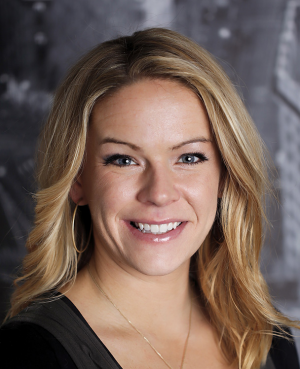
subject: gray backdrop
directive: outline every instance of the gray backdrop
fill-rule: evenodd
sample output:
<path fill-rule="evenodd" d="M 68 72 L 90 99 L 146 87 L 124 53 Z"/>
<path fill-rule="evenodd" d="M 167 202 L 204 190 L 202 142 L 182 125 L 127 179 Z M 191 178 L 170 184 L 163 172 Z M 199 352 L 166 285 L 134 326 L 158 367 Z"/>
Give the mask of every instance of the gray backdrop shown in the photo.
<path fill-rule="evenodd" d="M 13 276 L 25 253 L 24 244 L 33 221 L 33 207 L 32 194 L 35 190 L 33 171 L 36 139 L 49 110 L 53 92 L 68 68 L 81 55 L 100 42 L 119 35 L 129 34 L 144 27 L 163 26 L 176 30 L 188 36 L 209 50 L 218 59 L 232 79 L 243 98 L 269 150 L 277 168 L 277 172 L 273 172 L 273 184 L 280 203 L 268 201 L 268 211 L 272 226 L 266 240 L 263 254 L 262 267 L 276 305 L 284 312 L 293 317 L 300 319 L 300 273 L 299 269 L 300 251 L 300 111 L 300 0 L 112 0 L 46 0 L 42 1 L 22 0 L 1 0 L 0 5 L 0 209 L 0 321 L 4 317 L 12 287 Z"/>

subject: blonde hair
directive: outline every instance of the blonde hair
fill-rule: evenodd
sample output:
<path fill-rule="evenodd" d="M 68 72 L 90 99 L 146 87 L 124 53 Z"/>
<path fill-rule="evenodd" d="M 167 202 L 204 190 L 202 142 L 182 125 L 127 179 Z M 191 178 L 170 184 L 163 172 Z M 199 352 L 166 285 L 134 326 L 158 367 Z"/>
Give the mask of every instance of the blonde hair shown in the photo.
<path fill-rule="evenodd" d="M 77 271 L 86 264 L 93 249 L 93 241 L 79 259 L 72 245 L 71 230 L 71 216 L 74 206 L 69 196 L 69 191 L 83 164 L 89 119 L 95 102 L 124 86 L 144 78 L 175 80 L 193 90 L 205 105 L 215 139 L 223 161 L 224 167 L 222 180 L 223 192 L 213 227 L 190 265 L 196 268 L 197 280 L 206 311 L 219 337 L 222 351 L 229 362 L 239 363 L 239 369 L 257 369 L 265 360 L 271 345 L 273 328 L 285 325 L 297 325 L 275 310 L 271 302 L 267 287 L 259 268 L 264 214 L 264 196 L 268 187 L 267 171 L 264 155 L 264 146 L 243 104 L 226 75 L 209 53 L 187 38 L 175 32 L 165 29 L 154 28 L 142 31 L 101 44 L 86 55 L 72 68 L 55 95 L 52 110 L 41 137 L 38 177 L 39 190 L 36 196 L 36 217 L 34 228 L 30 234 L 26 245 L 28 253 L 23 262 L 23 275 L 16 280 L 17 287 L 12 299 L 12 306 L 8 316 L 14 316 L 31 302 L 52 291 L 60 289 L 68 283 L 75 281 Z M 86 221 L 86 214 L 79 214 L 80 219 L 76 227 L 77 245 L 84 245 L 89 234 L 90 220 Z"/>

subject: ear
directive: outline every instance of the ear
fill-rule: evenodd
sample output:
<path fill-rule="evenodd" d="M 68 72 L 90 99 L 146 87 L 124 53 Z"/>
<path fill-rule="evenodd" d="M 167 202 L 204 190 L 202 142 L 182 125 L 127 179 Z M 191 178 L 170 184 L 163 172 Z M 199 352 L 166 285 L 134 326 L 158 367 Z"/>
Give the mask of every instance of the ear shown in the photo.
<path fill-rule="evenodd" d="M 69 194 L 71 198 L 74 203 L 80 205 L 80 206 L 88 204 L 85 198 L 84 193 L 81 176 L 79 176 L 72 185 L 70 190 Z"/>

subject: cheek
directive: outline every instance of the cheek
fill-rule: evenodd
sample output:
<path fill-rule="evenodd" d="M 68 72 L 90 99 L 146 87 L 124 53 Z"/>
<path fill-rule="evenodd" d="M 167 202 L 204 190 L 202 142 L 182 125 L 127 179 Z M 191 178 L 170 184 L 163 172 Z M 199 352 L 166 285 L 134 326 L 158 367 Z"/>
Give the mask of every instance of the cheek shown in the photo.
<path fill-rule="evenodd" d="M 218 195 L 219 189 L 219 172 L 215 171 L 210 171 L 206 173 L 203 172 L 199 175 L 184 181 L 183 187 L 183 192 L 187 201 L 193 208 L 193 209 L 199 221 L 201 217 L 201 222 L 204 226 L 204 223 L 208 225 L 213 223 L 215 217 L 217 206 Z"/>
<path fill-rule="evenodd" d="M 115 173 L 112 172 L 100 173 L 95 172 L 85 178 L 85 186 L 89 190 L 86 195 L 90 209 L 93 218 L 101 216 L 103 220 L 110 214 L 116 216 L 128 202 L 133 200 L 135 197 L 135 188 L 133 178 Z"/>

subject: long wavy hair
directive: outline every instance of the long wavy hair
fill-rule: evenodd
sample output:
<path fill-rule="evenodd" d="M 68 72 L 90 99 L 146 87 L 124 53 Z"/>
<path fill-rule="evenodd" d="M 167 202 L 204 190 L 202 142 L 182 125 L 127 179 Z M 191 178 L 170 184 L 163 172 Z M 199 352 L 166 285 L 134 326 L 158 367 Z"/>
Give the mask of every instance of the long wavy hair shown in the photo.
<path fill-rule="evenodd" d="M 26 245 L 29 254 L 24 258 L 22 274 L 17 280 L 8 317 L 12 317 L 29 304 L 75 281 L 78 270 L 86 264 L 93 251 L 93 239 L 84 254 L 78 255 L 73 247 L 71 231 L 72 215 L 74 205 L 69 196 L 70 189 L 82 167 L 90 116 L 96 102 L 123 87 L 143 79 L 168 79 L 182 83 L 197 95 L 206 108 L 213 134 L 223 162 L 222 197 L 219 203 L 215 221 L 210 232 L 192 260 L 191 267 L 196 276 L 206 312 L 218 335 L 221 349 L 229 363 L 238 363 L 240 369 L 256 369 L 265 361 L 272 342 L 273 331 L 285 325 L 296 326 L 293 322 L 274 309 L 263 277 L 260 271 L 260 253 L 262 245 L 265 194 L 268 187 L 268 181 L 264 145 L 241 100 L 225 73 L 208 52 L 187 38 L 173 31 L 160 28 L 153 28 L 102 43 L 87 54 L 73 67 L 57 91 L 49 117 L 42 133 L 38 156 L 38 191 L 36 195 L 35 224 Z M 77 245 L 83 245 L 87 242 L 91 221 L 88 208 L 81 207 L 75 229 Z"/>

